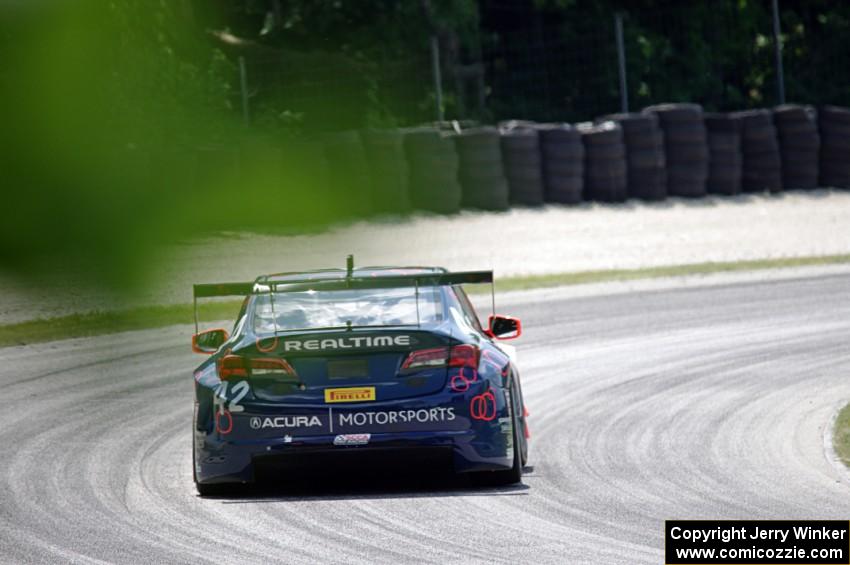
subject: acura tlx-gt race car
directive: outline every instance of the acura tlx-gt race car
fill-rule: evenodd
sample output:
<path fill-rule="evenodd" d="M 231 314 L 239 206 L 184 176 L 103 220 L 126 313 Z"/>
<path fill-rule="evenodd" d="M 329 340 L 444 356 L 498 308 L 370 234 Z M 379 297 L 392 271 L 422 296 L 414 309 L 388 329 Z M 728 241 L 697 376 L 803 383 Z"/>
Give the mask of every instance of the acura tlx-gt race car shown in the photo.
<path fill-rule="evenodd" d="M 353 454 L 395 458 L 414 454 L 430 464 L 442 460 L 457 473 L 484 473 L 488 481 L 504 484 L 520 482 L 527 458 L 529 433 L 518 372 L 512 361 L 514 348 L 494 341 L 519 337 L 522 330 L 518 319 L 491 314 L 487 328 L 482 326 L 461 284 L 491 283 L 494 278 L 491 271 L 450 273 L 440 268 L 354 268 L 350 257 L 347 268 L 260 276 L 254 282 L 194 285 L 196 331 L 192 341 L 194 351 L 211 355 L 196 369 L 193 448 L 195 482 L 200 495 L 219 493 L 226 484 L 254 482 L 259 476 L 285 480 L 288 464 L 316 458 L 333 462 Z M 224 296 L 245 296 L 244 301 L 231 335 L 221 328 L 197 333 L 197 299 Z"/>

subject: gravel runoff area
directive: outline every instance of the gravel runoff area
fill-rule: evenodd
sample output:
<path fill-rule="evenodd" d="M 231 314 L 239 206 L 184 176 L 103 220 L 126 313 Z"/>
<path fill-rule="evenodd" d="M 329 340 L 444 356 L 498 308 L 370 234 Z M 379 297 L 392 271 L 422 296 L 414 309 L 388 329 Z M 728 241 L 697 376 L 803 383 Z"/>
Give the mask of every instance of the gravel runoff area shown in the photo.
<path fill-rule="evenodd" d="M 250 279 L 262 273 L 343 266 L 348 253 L 355 254 L 357 265 L 441 265 L 453 270 L 494 268 L 497 277 L 596 270 L 637 268 L 694 263 L 826 255 L 850 253 L 850 191 L 819 190 L 815 191 L 731 197 L 712 197 L 696 200 L 670 199 L 660 203 L 631 202 L 618 205 L 587 204 L 571 207 L 550 206 L 539 209 L 515 209 L 505 213 L 467 212 L 452 216 L 419 215 L 403 219 L 388 218 L 339 226 L 320 234 L 295 236 L 228 233 L 181 243 L 162 250 L 163 263 L 154 267 L 161 274 L 148 291 L 132 299 L 95 292 L 73 283 L 73 272 L 59 284 L 30 286 L 0 275 L 0 323 L 141 304 L 162 304 L 191 302 L 191 283 Z"/>

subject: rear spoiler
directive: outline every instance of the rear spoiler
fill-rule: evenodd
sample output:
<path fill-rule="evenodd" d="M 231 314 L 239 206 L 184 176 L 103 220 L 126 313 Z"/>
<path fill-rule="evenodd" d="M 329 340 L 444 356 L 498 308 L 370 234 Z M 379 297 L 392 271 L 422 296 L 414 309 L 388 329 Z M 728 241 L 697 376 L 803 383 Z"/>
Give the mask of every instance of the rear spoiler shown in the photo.
<path fill-rule="evenodd" d="M 193 285 L 193 295 L 194 299 L 201 298 L 224 297 L 229 296 L 246 296 L 252 294 L 255 284 L 254 282 L 237 282 L 235 283 L 227 283 L 197 284 Z"/>
<path fill-rule="evenodd" d="M 291 281 L 272 281 L 260 279 L 253 282 L 244 282 L 197 284 L 193 286 L 194 298 L 204 298 L 234 296 L 247 296 L 253 294 L 266 294 L 270 292 L 299 292 L 307 290 L 332 290 L 386 288 L 417 287 L 465 284 L 493 283 L 493 271 L 468 271 L 466 272 L 422 274 L 418 275 L 397 275 L 353 277 L 330 279 L 302 279 Z"/>
<path fill-rule="evenodd" d="M 272 281 L 263 276 L 252 282 L 240 282 L 201 284 L 193 284 L 193 301 L 196 331 L 198 332 L 197 299 L 234 296 L 247 296 L 255 294 L 263 294 L 289 292 L 302 292 L 308 290 L 329 290 L 368 289 L 441 286 L 448 285 L 494 283 L 493 271 L 471 271 L 448 273 L 428 273 L 413 275 L 406 274 L 402 275 L 360 276 L 350 270 L 346 277 L 330 279 L 326 278 L 302 279 L 291 281 Z M 494 289 L 490 289 L 495 312 Z"/>

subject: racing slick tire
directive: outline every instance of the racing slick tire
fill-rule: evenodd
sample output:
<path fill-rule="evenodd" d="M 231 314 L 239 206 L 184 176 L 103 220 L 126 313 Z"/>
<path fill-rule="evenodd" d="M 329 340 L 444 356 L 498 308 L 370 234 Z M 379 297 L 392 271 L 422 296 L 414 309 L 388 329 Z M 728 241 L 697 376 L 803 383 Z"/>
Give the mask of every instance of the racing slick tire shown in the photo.
<path fill-rule="evenodd" d="M 521 424 L 515 399 L 514 386 L 511 386 L 510 394 L 511 416 L 512 429 L 513 461 L 512 467 L 508 470 L 491 472 L 488 477 L 488 483 L 499 486 L 516 484 L 522 482 L 523 466 L 522 444 L 524 440 L 520 435 L 520 428 Z"/>
<path fill-rule="evenodd" d="M 529 445 L 529 437 L 527 415 L 524 398 L 521 388 L 521 383 L 515 378 L 513 391 L 514 393 L 514 399 L 518 399 L 514 408 L 517 414 L 522 414 L 522 417 L 517 419 L 521 422 L 522 427 L 521 458 L 521 463 L 523 470 L 526 466 L 528 461 Z"/>
<path fill-rule="evenodd" d="M 214 496 L 220 496 L 228 493 L 228 492 L 232 485 L 224 484 L 206 484 L 195 482 L 196 489 L 201 497 Z"/>

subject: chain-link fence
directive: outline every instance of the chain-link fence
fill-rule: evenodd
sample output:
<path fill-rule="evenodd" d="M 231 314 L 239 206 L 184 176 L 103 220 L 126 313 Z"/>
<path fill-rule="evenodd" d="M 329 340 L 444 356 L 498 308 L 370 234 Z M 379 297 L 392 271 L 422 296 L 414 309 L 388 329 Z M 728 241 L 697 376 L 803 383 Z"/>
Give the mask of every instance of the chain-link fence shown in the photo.
<path fill-rule="evenodd" d="M 421 53 L 409 53 L 403 58 L 382 57 L 376 60 L 366 60 L 334 53 L 266 53 L 259 56 L 240 58 L 244 76 L 240 104 L 246 106 L 246 118 L 253 123 L 267 126 L 301 124 L 315 130 L 342 130 L 370 125 L 393 126 L 435 119 L 435 93 L 430 55 L 426 45 Z"/>
<path fill-rule="evenodd" d="M 604 114 L 670 101 L 700 102 L 707 110 L 728 110 L 777 105 L 786 101 L 819 104 L 850 104 L 850 69 L 838 54 L 850 28 L 850 19 L 832 13 L 829 18 L 807 4 L 749 3 L 745 11 L 742 4 L 705 2 L 697 12 L 693 3 L 681 2 L 648 11 L 603 12 L 580 20 L 536 14 L 527 25 L 495 30 L 482 28 L 475 49 L 459 50 L 444 37 L 419 49 L 364 58 L 348 55 L 279 53 L 245 57 L 245 83 L 241 93 L 254 123 L 299 121 L 323 129 L 342 129 L 372 125 L 409 125 L 443 118 L 489 122 L 517 118 L 544 121 L 583 121 Z M 509 21 L 516 4 L 492 1 L 483 7 Z"/>

